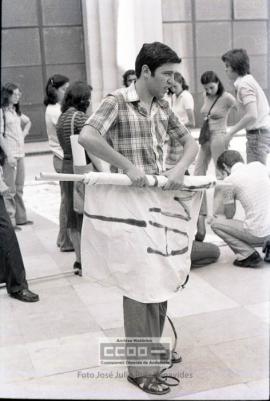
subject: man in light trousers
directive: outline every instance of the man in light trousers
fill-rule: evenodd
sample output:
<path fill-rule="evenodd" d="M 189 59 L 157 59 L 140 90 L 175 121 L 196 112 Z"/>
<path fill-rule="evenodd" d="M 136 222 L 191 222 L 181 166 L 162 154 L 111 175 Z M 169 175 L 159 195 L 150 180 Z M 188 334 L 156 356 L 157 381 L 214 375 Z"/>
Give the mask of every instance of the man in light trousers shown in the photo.
<path fill-rule="evenodd" d="M 227 150 L 221 154 L 217 161 L 217 166 L 223 174 L 228 174 L 224 181 L 224 188 L 223 193 L 225 218 L 221 217 L 215 219 L 211 226 L 212 230 L 228 245 L 237 256 L 233 264 L 240 267 L 250 267 L 255 268 L 259 266 L 262 260 L 261 255 L 253 248 L 261 247 L 270 234 L 270 181 L 266 166 L 256 161 L 245 165 L 242 157 L 239 152 L 232 150 Z M 240 201 L 245 213 L 245 217 L 244 221 L 233 219 L 236 209 L 236 200 Z"/>

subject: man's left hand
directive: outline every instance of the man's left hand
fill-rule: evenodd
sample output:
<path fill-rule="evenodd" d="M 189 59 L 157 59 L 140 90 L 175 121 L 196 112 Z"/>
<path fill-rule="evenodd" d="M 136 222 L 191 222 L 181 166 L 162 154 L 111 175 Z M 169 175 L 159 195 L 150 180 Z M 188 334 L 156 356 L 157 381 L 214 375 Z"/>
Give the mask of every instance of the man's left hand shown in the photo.
<path fill-rule="evenodd" d="M 169 179 L 163 188 L 165 190 L 177 190 L 182 188 L 185 170 L 182 170 L 178 168 L 173 168 L 163 173 L 162 175 L 164 175 Z"/>

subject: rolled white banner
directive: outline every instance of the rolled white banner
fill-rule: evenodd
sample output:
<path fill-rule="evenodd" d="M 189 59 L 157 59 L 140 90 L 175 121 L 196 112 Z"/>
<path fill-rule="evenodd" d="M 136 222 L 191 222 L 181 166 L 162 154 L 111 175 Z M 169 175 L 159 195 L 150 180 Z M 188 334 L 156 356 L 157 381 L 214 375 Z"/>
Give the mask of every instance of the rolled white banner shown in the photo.
<path fill-rule="evenodd" d="M 124 174 L 114 173 L 96 172 L 92 172 L 84 174 L 67 174 L 49 173 L 41 172 L 40 177 L 36 177 L 36 180 L 44 180 L 67 181 L 84 181 L 86 185 L 110 185 L 131 186 L 132 182 L 128 176 Z M 182 189 L 185 190 L 201 190 L 210 188 L 216 186 L 216 178 L 212 176 L 184 176 L 183 186 Z M 162 175 L 146 175 L 150 187 L 164 187 L 167 182 L 167 177 Z"/>

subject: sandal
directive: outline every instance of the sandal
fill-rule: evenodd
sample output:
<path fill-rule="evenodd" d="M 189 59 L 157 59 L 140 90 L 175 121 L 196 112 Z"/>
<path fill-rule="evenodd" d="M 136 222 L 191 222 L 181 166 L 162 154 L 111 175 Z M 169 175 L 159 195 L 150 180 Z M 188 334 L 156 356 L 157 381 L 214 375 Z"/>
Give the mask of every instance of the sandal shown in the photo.
<path fill-rule="evenodd" d="M 172 364 L 174 364 L 182 362 L 182 358 L 180 355 L 179 357 L 177 351 L 172 351 L 172 355 L 171 360 Z"/>
<path fill-rule="evenodd" d="M 127 376 L 127 380 L 139 388 L 143 391 L 154 395 L 162 395 L 166 394 L 170 392 L 169 383 L 168 385 L 164 379 L 164 381 L 159 378 L 160 377 L 152 376 L 145 376 L 134 378 L 130 376 Z"/>
<path fill-rule="evenodd" d="M 180 380 L 174 376 L 170 375 L 160 375 L 158 378 L 158 379 L 161 383 L 171 387 L 173 386 L 177 386 L 180 382 Z M 168 382 L 167 379 L 170 379 L 174 382 Z M 165 380 L 160 380 L 163 379 Z"/>

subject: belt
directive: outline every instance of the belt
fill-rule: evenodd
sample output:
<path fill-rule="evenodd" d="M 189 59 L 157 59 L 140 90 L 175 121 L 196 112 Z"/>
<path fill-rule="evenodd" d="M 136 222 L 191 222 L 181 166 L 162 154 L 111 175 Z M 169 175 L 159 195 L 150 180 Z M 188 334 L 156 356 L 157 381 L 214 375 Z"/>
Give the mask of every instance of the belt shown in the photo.
<path fill-rule="evenodd" d="M 258 129 L 245 130 L 248 132 L 246 133 L 254 134 L 252 133 L 256 133 L 260 132 L 258 133 L 269 132 L 270 134 L 270 129 L 260 128 L 256 128 Z"/>

